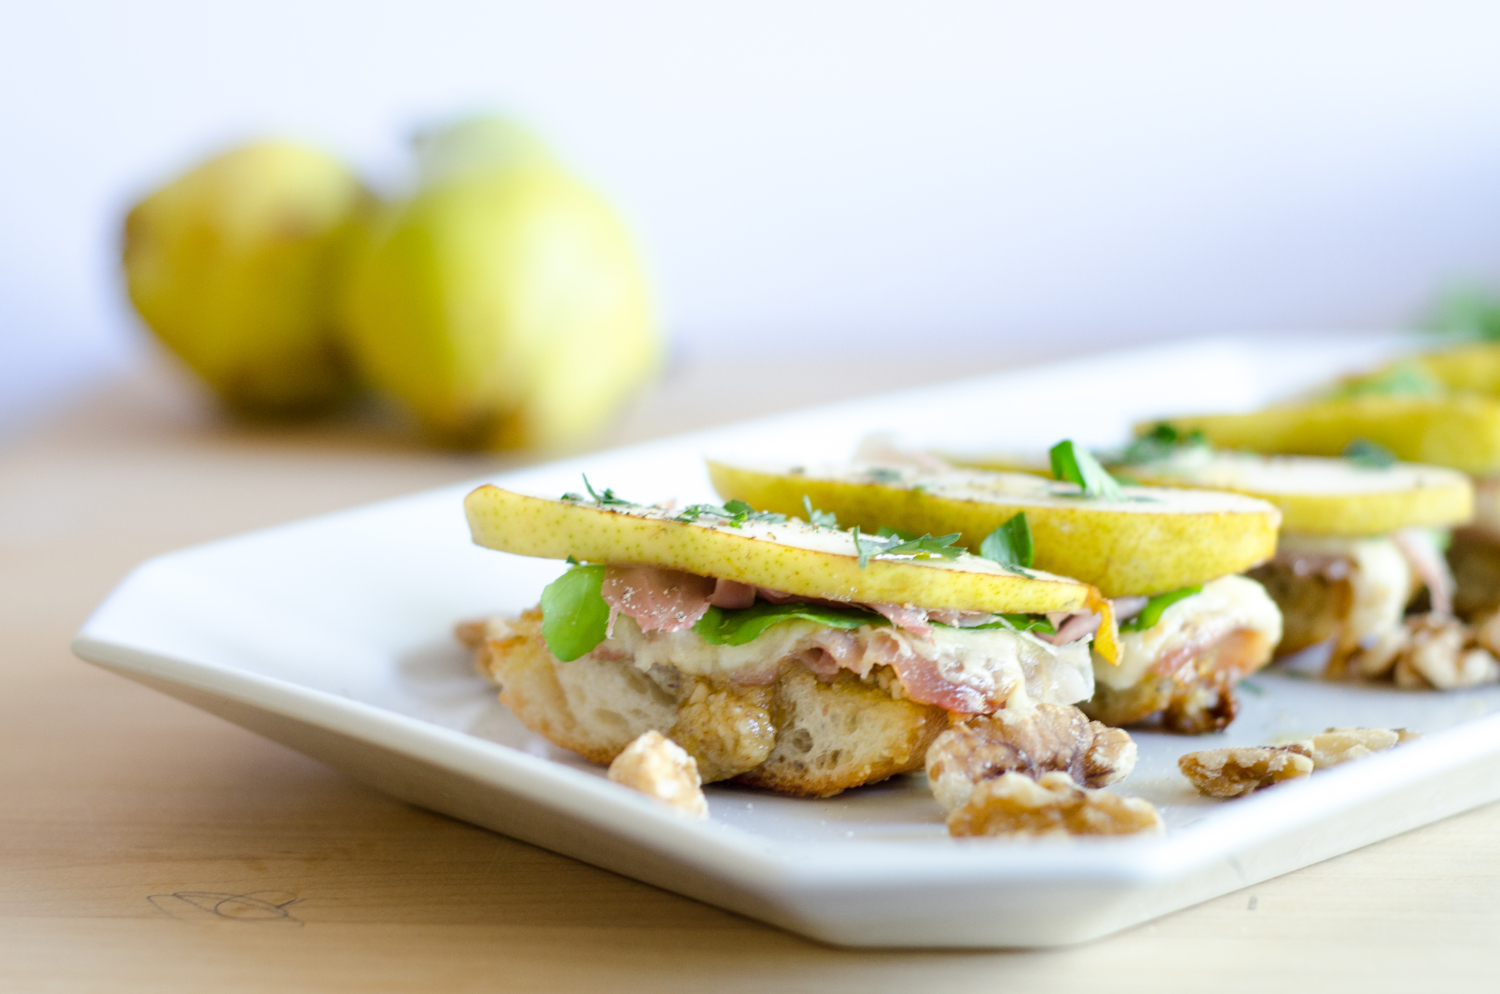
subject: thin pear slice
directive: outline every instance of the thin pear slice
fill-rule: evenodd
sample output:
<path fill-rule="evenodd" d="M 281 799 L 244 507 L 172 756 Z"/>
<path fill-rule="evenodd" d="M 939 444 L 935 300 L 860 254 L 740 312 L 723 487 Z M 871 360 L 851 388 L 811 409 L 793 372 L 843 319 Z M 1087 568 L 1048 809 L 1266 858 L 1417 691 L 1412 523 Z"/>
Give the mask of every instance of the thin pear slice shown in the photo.
<path fill-rule="evenodd" d="M 1183 434 L 1200 430 L 1216 447 L 1268 453 L 1337 456 L 1354 439 L 1365 439 L 1384 446 L 1404 461 L 1450 467 L 1478 476 L 1500 473 L 1500 399 L 1473 394 L 1440 398 L 1378 396 L 1278 405 L 1255 413 L 1180 417 L 1166 421 Z M 1135 426 L 1140 434 L 1149 431 L 1159 422 L 1155 421 Z"/>
<path fill-rule="evenodd" d="M 1410 392 L 1405 388 L 1422 385 L 1418 377 L 1430 379 L 1438 390 L 1463 391 L 1500 396 L 1500 343 L 1480 342 L 1401 358 L 1374 372 L 1347 378 L 1342 383 L 1357 387 L 1362 385 L 1366 388 L 1399 379 L 1391 393 Z M 1416 377 L 1412 377 L 1406 370 L 1416 369 Z"/>
<path fill-rule="evenodd" d="M 1119 472 L 1149 485 L 1209 488 L 1246 494 L 1274 503 L 1283 513 L 1283 530 L 1325 535 L 1360 536 L 1385 534 L 1405 527 L 1447 527 L 1467 523 L 1474 514 L 1474 489 L 1468 477 L 1454 470 L 1403 462 L 1386 467 L 1365 467 L 1345 459 L 1290 456 L 1266 456 L 1241 452 L 1212 451 L 1201 447 L 1185 449 L 1168 459 L 1119 467 Z"/>
<path fill-rule="evenodd" d="M 745 521 L 734 527 L 726 519 L 703 516 L 693 521 L 680 520 L 670 509 L 629 504 L 604 504 L 583 500 L 560 500 L 524 495 L 486 484 L 469 493 L 464 506 L 474 541 L 481 546 L 526 556 L 605 563 L 655 565 L 805 596 L 850 602 L 908 604 L 925 608 L 1011 613 L 1097 612 L 1103 617 L 1094 648 L 1111 663 L 1119 657 L 1111 606 L 1093 586 L 1033 570 L 1020 576 L 991 561 L 965 553 L 953 560 L 870 559 L 862 570 L 852 534 L 791 519 L 784 522 Z"/>
<path fill-rule="evenodd" d="M 1241 495 L 1198 490 L 1125 487 L 1125 501 L 1081 498 L 1078 486 L 1026 474 L 962 470 L 933 472 L 854 466 L 824 467 L 754 467 L 709 461 L 710 476 L 719 493 L 759 508 L 789 514 L 803 514 L 804 495 L 819 510 L 835 512 L 841 523 L 872 531 L 882 526 L 918 533 L 962 533 L 961 544 L 975 551 L 989 533 L 1024 510 L 1033 539 L 1036 566 L 1053 573 L 1075 577 L 1098 588 L 1107 597 L 1151 595 L 1201 583 L 1249 568 L 1273 556 L 1280 515 L 1273 505 Z"/>

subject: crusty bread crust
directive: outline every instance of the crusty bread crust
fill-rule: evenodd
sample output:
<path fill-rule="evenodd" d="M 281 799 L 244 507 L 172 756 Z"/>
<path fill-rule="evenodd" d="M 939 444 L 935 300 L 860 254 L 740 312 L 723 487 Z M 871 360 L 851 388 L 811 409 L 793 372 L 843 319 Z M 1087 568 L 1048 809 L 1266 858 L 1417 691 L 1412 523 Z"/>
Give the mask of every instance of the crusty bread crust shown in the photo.
<path fill-rule="evenodd" d="M 1238 711 L 1238 699 L 1234 688 L 1241 678 L 1264 665 L 1270 659 L 1274 647 L 1265 633 L 1243 628 L 1234 630 L 1166 673 L 1147 672 L 1137 683 L 1121 691 L 1097 682 L 1093 698 L 1078 706 L 1088 717 L 1111 726 L 1133 725 L 1158 715 L 1163 730 L 1183 734 L 1201 734 L 1219 731 L 1231 723 Z"/>
<path fill-rule="evenodd" d="M 665 734 L 695 758 L 704 782 L 732 779 L 788 794 L 822 797 L 922 768 L 927 747 L 950 724 L 947 710 L 899 697 L 899 683 L 880 667 L 865 681 L 845 671 L 826 684 L 800 664 L 787 663 L 769 686 L 742 686 L 712 681 L 659 666 L 645 673 L 628 660 L 600 660 L 587 656 L 562 664 L 549 652 L 541 635 L 541 613 L 533 609 L 511 622 L 492 621 L 475 657 L 479 669 L 501 685 L 500 698 L 530 730 L 601 765 L 608 765 L 635 737 L 652 730 Z"/>
<path fill-rule="evenodd" d="M 843 670 L 830 682 L 824 683 L 801 665 L 785 665 L 774 683 L 777 733 L 775 747 L 763 763 L 739 776 L 736 780 L 788 794 L 827 797 L 849 788 L 923 768 L 927 747 L 949 724 L 949 713 L 942 708 L 895 697 L 878 683 L 868 683 Z"/>

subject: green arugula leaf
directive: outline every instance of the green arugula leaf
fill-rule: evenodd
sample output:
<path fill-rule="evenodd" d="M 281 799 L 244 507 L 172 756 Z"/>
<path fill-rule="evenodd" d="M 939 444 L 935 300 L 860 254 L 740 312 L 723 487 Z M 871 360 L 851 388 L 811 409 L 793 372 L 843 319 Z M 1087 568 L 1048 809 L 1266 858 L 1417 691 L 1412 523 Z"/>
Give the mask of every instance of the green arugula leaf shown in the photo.
<path fill-rule="evenodd" d="M 850 630 L 865 626 L 887 626 L 891 623 L 882 616 L 860 608 L 838 608 L 802 603 L 777 604 L 761 601 L 749 608 L 734 610 L 711 607 L 693 628 L 706 642 L 716 645 L 745 645 L 775 625 L 794 620 L 808 620 L 827 627 Z"/>
<path fill-rule="evenodd" d="M 1202 592 L 1202 585 L 1195 585 L 1150 597 L 1146 605 L 1138 615 L 1118 627 L 1121 632 L 1134 632 L 1147 630 L 1157 624 L 1164 610 L 1179 601 Z"/>
<path fill-rule="evenodd" d="M 549 650 L 561 661 L 572 661 L 588 653 L 606 638 L 610 609 L 600 594 L 606 566 L 600 565 L 573 567 L 543 589 L 540 600 L 543 616 L 542 633 Z"/>
<path fill-rule="evenodd" d="M 862 537 L 859 528 L 856 524 L 850 531 L 855 544 L 858 560 L 858 568 L 862 570 L 867 568 L 870 557 L 879 553 L 884 547 L 884 543 L 876 538 L 866 539 Z"/>
<path fill-rule="evenodd" d="M 1365 468 L 1384 469 L 1397 463 L 1397 458 L 1391 450 L 1375 442 L 1362 438 L 1355 438 L 1346 445 L 1342 452 L 1343 458 L 1356 465 Z"/>
<path fill-rule="evenodd" d="M 1028 522 L 1024 512 L 1019 512 L 993 531 L 982 541 L 979 552 L 982 557 L 1006 566 L 1032 567 L 1034 559 L 1034 548 Z"/>
<path fill-rule="evenodd" d="M 804 494 L 803 505 L 808 515 L 807 520 L 813 526 L 822 528 L 839 529 L 835 513 L 818 510 L 813 508 L 809 496 Z"/>
<path fill-rule="evenodd" d="M 1117 501 L 1125 499 L 1121 488 L 1091 453 L 1075 444 L 1072 440 L 1065 439 L 1050 449 L 1051 464 L 1054 478 L 1080 485 L 1083 497 Z"/>

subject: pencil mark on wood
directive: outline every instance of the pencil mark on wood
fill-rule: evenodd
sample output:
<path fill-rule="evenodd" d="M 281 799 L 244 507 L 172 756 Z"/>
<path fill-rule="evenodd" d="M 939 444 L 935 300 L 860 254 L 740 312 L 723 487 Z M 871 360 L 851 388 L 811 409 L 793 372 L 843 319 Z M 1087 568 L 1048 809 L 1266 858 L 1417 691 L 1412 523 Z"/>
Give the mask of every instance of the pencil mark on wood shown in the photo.
<path fill-rule="evenodd" d="M 301 927 L 305 923 L 290 913 L 289 908 L 303 900 L 297 895 L 279 891 L 260 891 L 238 894 L 192 891 L 180 891 L 175 893 L 150 895 L 147 899 L 152 906 L 170 917 L 180 920 L 200 919 L 210 917 L 252 924 L 289 924 Z"/>

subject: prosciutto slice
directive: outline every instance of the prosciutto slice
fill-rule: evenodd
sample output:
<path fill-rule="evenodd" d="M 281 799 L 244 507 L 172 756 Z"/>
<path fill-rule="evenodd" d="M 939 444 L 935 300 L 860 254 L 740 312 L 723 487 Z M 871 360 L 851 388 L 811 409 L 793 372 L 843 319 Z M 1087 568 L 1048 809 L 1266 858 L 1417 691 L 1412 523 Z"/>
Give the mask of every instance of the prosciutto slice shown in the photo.
<path fill-rule="evenodd" d="M 1452 613 L 1452 604 L 1455 582 L 1443 555 L 1432 538 L 1431 533 L 1417 528 L 1410 528 L 1391 532 L 1391 539 L 1408 563 L 1413 572 L 1428 588 L 1432 614 L 1442 617 L 1450 617 Z"/>
<path fill-rule="evenodd" d="M 885 603 L 870 603 L 865 606 L 887 618 L 894 626 L 922 635 L 930 634 L 932 630 L 927 611 L 921 608 Z"/>
<path fill-rule="evenodd" d="M 1032 632 L 1036 637 L 1053 645 L 1059 646 L 1072 642 L 1096 631 L 1101 623 L 1101 616 L 1092 612 L 1072 614 L 1056 626 L 1057 630 L 1054 634 L 1044 634 L 1040 632 Z"/>
<path fill-rule="evenodd" d="M 710 605 L 723 609 L 742 609 L 752 607 L 758 595 L 754 586 L 720 578 L 716 582 L 713 592 L 707 600 Z"/>
<path fill-rule="evenodd" d="M 691 628 L 707 611 L 716 588 L 715 580 L 685 572 L 646 566 L 607 566 L 600 593 L 611 608 L 609 631 L 618 614 L 624 613 L 634 619 L 643 632 L 677 632 Z"/>

